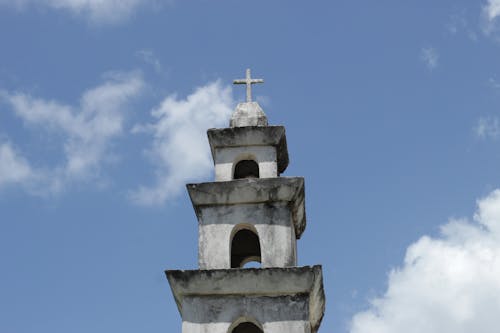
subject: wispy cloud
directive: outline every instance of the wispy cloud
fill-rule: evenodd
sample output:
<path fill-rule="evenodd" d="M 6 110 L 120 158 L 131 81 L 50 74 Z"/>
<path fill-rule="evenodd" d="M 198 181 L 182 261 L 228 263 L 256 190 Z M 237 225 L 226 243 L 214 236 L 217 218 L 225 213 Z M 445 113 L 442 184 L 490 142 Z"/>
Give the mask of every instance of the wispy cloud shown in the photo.
<path fill-rule="evenodd" d="M 151 66 L 152 66 L 155 71 L 155 72 L 160 73 L 162 72 L 162 65 L 160 61 L 154 54 L 152 50 L 148 50 L 144 49 L 146 50 L 141 50 L 137 52 L 136 51 L 136 56 L 140 58 L 143 62 Z"/>
<path fill-rule="evenodd" d="M 495 19 L 499 16 L 500 16 L 500 0 L 487 0 L 487 1 L 483 8 L 484 9 L 487 16 L 487 19 L 491 21 Z"/>
<path fill-rule="evenodd" d="M 426 47 L 421 49 L 420 56 L 421 59 L 430 71 L 434 69 L 438 66 L 439 56 L 439 55 L 436 49 L 432 47 Z"/>
<path fill-rule="evenodd" d="M 140 73 L 114 73 L 107 75 L 104 83 L 83 93 L 79 105 L 75 107 L 52 100 L 37 98 L 25 93 L 0 91 L 0 99 L 9 104 L 13 111 L 27 124 L 34 128 L 39 128 L 63 137 L 62 149 L 64 153 L 64 162 L 42 173 L 34 171 L 27 162 L 18 158 L 10 159 L 24 164 L 32 173 L 36 173 L 38 177 L 23 177 L 27 181 L 36 181 L 29 186 L 34 189 L 39 185 L 48 186 L 54 192 L 60 191 L 67 182 L 95 179 L 102 163 L 106 161 L 112 140 L 123 132 L 124 112 L 127 103 L 141 92 L 144 84 Z M 6 158 L 11 155 L 6 146 Z"/>
<path fill-rule="evenodd" d="M 490 78 L 488 81 L 489 86 L 494 89 L 500 90 L 500 82 L 499 82 L 495 79 L 494 78 Z"/>
<path fill-rule="evenodd" d="M 451 14 L 449 20 L 446 25 L 446 27 L 449 33 L 453 34 L 457 34 L 460 30 L 467 28 L 467 21 L 465 15 L 465 11 L 463 10 L 461 11 L 456 11 Z"/>
<path fill-rule="evenodd" d="M 1 188 L 7 185 L 12 185 L 23 184 L 31 180 L 36 176 L 27 160 L 23 157 L 13 148 L 11 142 L 0 142 L 0 188 Z"/>
<path fill-rule="evenodd" d="M 390 271 L 387 290 L 384 295 L 371 301 L 369 309 L 354 316 L 350 328 L 350 333 L 394 333 L 398 332 L 417 333 L 423 332 L 430 333 L 446 332 L 463 333 L 475 332 L 494 333 L 498 331 L 498 317 L 500 307 L 500 190 L 495 190 L 486 197 L 478 201 L 478 207 L 473 220 L 461 219 L 453 219 L 441 227 L 441 236 L 436 238 L 425 236 L 408 247 L 403 266 Z"/>
<path fill-rule="evenodd" d="M 478 40 L 476 29 L 471 26 L 468 21 L 466 9 L 462 8 L 460 9 L 455 9 L 450 16 L 448 21 L 446 24 L 446 29 L 450 34 L 455 35 L 459 33 L 465 33 L 471 40 L 476 41 Z"/>
<path fill-rule="evenodd" d="M 500 137 L 500 120 L 496 117 L 481 117 L 478 122 L 474 130 L 477 137 L 481 139 L 496 139 Z"/>
<path fill-rule="evenodd" d="M 25 9 L 34 6 L 41 6 L 48 7 L 53 9 L 66 11 L 70 13 L 88 17 L 92 22 L 103 23 L 117 23 L 131 16 L 139 7 L 153 3 L 153 0 L 0 0 L 0 5 L 10 6 L 19 10 Z"/>
<path fill-rule="evenodd" d="M 149 132 L 153 137 L 153 143 L 147 153 L 155 167 L 156 178 L 155 183 L 149 186 L 142 186 L 131 193 L 131 199 L 138 204 L 149 205 L 160 205 L 178 194 L 184 187 L 186 182 L 199 180 L 208 177 L 212 171 L 213 165 L 205 132 L 207 128 L 227 126 L 233 103 L 230 86 L 224 86 L 217 81 L 198 88 L 190 95 L 183 99 L 178 99 L 176 95 L 167 96 L 160 105 L 151 112 L 156 122 L 135 127 L 133 132 Z"/>
<path fill-rule="evenodd" d="M 487 0 L 485 4 L 483 6 L 483 31 L 487 34 L 491 33 L 495 29 L 496 23 L 497 20 L 500 15 L 500 0 Z"/>

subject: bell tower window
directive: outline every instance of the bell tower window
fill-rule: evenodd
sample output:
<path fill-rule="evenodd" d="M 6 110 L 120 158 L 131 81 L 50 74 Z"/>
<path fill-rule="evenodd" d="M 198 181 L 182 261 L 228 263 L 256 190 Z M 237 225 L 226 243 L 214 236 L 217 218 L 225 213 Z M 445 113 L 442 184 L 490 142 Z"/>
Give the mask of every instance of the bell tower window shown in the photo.
<path fill-rule="evenodd" d="M 259 167 L 258 163 L 252 160 L 240 160 L 236 165 L 234 169 L 234 179 L 251 178 L 259 178 Z"/>
<path fill-rule="evenodd" d="M 261 251 L 259 238 L 256 231 L 244 228 L 237 231 L 234 235 L 231 242 L 231 268 L 239 268 L 250 262 L 261 262 Z"/>

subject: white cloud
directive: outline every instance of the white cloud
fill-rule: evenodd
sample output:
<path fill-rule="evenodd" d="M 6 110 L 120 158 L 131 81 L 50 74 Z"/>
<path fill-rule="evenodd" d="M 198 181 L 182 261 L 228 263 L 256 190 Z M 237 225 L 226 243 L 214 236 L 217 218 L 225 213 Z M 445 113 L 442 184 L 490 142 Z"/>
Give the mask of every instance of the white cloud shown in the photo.
<path fill-rule="evenodd" d="M 479 119 L 479 120 L 477 125 L 474 130 L 478 138 L 483 139 L 497 139 L 500 135 L 500 120 L 496 117 L 483 117 Z"/>
<path fill-rule="evenodd" d="M 500 0 L 487 0 L 487 2 L 484 6 L 483 8 L 486 14 L 488 20 L 491 21 L 495 20 L 499 15 L 500 17 Z"/>
<path fill-rule="evenodd" d="M 426 47 L 421 50 L 421 58 L 428 68 L 428 69 L 432 70 L 438 66 L 439 55 L 436 49 L 432 47 Z"/>
<path fill-rule="evenodd" d="M 152 0 L 0 0 L 0 5 L 6 5 L 20 9 L 30 6 L 43 6 L 58 10 L 68 11 L 74 14 L 88 16 L 93 22 L 103 22 L 114 23 L 127 18 L 133 14 L 139 7 L 148 3 L 152 3 Z"/>
<path fill-rule="evenodd" d="M 369 309 L 354 316 L 351 323 L 350 333 L 394 333 L 398 332 L 415 333 L 440 333 L 444 332 L 463 333 L 479 332 L 484 333 L 498 333 L 498 315 L 500 311 L 500 190 L 495 190 L 488 196 L 478 201 L 478 208 L 473 221 L 452 219 L 441 228 L 441 236 L 437 238 L 425 236 L 410 246 L 407 251 L 403 266 L 390 271 L 387 290 L 383 296 L 372 300 Z"/>
<path fill-rule="evenodd" d="M 230 86 L 222 86 L 221 82 L 217 81 L 198 88 L 185 99 L 179 99 L 174 94 L 165 98 L 161 105 L 152 111 L 152 116 L 157 119 L 155 123 L 144 126 L 136 126 L 135 132 L 147 130 L 151 132 L 154 137 L 152 146 L 148 153 L 156 167 L 156 181 L 154 185 L 147 187 L 143 186 L 131 193 L 132 200 L 140 204 L 149 205 L 161 204 L 180 193 L 184 188 L 186 182 L 199 180 L 209 176 L 213 168 L 213 164 L 208 143 L 205 132 L 208 128 L 215 127 L 227 126 L 233 103 Z"/>
<path fill-rule="evenodd" d="M 495 28 L 495 24 L 497 20 L 500 15 L 500 0 L 487 0 L 484 6 L 483 7 L 483 31 L 487 34 L 491 33 Z"/>
<path fill-rule="evenodd" d="M 100 166 L 107 158 L 111 141 L 123 132 L 124 112 L 123 110 L 128 102 L 139 94 L 143 86 L 143 82 L 140 74 L 136 73 L 123 74 L 123 73 L 108 74 L 107 81 L 101 85 L 87 91 L 82 95 L 79 106 L 75 107 L 50 100 L 36 98 L 24 93 L 0 92 L 0 98 L 11 106 L 14 112 L 28 124 L 34 127 L 41 128 L 50 132 L 59 134 L 63 136 L 64 163 L 39 176 L 37 181 L 48 183 L 53 191 L 58 191 L 67 181 L 82 180 L 88 180 L 96 177 Z"/>
<path fill-rule="evenodd" d="M 22 157 L 19 153 L 15 151 L 11 144 L 8 142 L 0 143 L 0 188 L 7 185 L 23 183 L 33 178 L 34 177 L 34 173 L 26 159 Z"/>

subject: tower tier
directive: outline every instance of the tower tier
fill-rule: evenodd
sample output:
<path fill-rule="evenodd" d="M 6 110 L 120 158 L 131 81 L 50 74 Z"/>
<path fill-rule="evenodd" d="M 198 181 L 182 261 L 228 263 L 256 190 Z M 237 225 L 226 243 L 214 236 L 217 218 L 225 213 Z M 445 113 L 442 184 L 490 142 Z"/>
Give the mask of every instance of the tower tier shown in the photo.
<path fill-rule="evenodd" d="M 266 178 L 244 179 L 222 182 L 212 182 L 186 185 L 199 222 L 199 269 L 221 269 L 242 267 L 247 261 L 259 261 L 263 267 L 282 267 L 295 266 L 297 262 L 296 240 L 300 237 L 305 228 L 306 224 L 304 201 L 304 179 L 300 177 L 280 177 L 276 178 Z"/>
<path fill-rule="evenodd" d="M 165 271 L 169 282 L 183 322 L 182 333 L 223 333 L 232 332 L 233 328 L 242 322 L 251 323 L 265 332 L 312 333 L 317 331 L 324 313 L 325 303 L 323 287 L 321 265 L 300 267 L 256 269 L 192 270 L 183 271 L 179 270 Z"/>
<path fill-rule="evenodd" d="M 225 181 L 238 178 L 235 174 L 239 162 L 244 161 L 252 161 L 257 164 L 257 174 L 252 176 L 260 178 L 278 177 L 280 173 L 283 173 L 287 167 L 289 162 L 286 139 L 285 130 L 284 126 L 247 126 L 243 127 L 236 127 L 217 129 L 209 129 L 207 132 L 209 142 L 215 167 L 215 181 Z"/>

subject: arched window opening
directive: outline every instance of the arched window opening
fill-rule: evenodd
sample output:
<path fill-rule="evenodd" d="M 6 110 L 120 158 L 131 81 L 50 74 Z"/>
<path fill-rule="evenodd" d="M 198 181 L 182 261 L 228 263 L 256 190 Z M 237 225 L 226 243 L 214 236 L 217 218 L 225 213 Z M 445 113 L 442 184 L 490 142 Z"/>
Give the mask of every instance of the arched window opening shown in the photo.
<path fill-rule="evenodd" d="M 245 322 L 241 323 L 232 330 L 232 333 L 263 333 L 263 331 L 256 325 L 250 322 Z"/>
<path fill-rule="evenodd" d="M 231 247 L 231 268 L 239 268 L 250 262 L 261 262 L 261 252 L 259 239 L 257 234 L 251 230 L 245 229 L 240 229 L 234 236 L 232 240 Z"/>
<path fill-rule="evenodd" d="M 252 160 L 240 160 L 236 165 L 234 171 L 234 179 L 251 178 L 259 178 L 259 164 Z"/>

